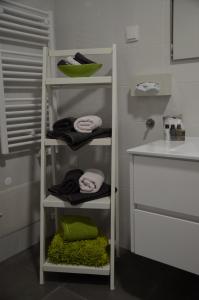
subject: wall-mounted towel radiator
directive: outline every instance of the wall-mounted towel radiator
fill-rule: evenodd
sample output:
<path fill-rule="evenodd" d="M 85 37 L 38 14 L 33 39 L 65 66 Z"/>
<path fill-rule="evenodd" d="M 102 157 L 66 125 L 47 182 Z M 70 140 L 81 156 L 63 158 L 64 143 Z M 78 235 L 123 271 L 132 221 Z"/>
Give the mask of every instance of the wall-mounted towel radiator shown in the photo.
<path fill-rule="evenodd" d="M 34 8 L 7 0 L 2 0 L 0 4 L 0 96 L 0 102 L 1 154 L 8 154 L 14 151 L 18 151 L 40 142 L 41 129 L 41 94 L 42 72 L 42 50 L 43 46 L 48 46 L 54 49 L 54 34 L 52 13 Z"/>

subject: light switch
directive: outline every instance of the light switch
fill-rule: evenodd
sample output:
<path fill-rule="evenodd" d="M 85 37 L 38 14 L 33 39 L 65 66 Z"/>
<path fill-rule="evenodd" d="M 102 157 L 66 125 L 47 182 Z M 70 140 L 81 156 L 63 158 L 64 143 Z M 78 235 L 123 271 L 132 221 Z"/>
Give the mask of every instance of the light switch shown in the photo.
<path fill-rule="evenodd" d="M 126 42 L 129 43 L 135 42 L 139 40 L 139 26 L 137 25 L 133 26 L 127 26 L 126 29 Z"/>

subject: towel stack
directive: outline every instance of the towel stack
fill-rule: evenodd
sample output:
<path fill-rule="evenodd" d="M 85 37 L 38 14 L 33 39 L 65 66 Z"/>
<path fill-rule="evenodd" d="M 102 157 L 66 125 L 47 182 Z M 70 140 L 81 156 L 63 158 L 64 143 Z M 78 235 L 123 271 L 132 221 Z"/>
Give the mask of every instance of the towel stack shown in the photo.
<path fill-rule="evenodd" d="M 89 59 L 82 54 L 78 52 L 74 55 L 74 58 L 73 56 L 69 56 L 65 59 L 61 59 L 58 63 L 57 65 L 60 66 L 60 65 L 64 65 L 68 64 L 73 65 L 90 64 L 94 64 L 97 63 Z"/>
<path fill-rule="evenodd" d="M 94 266 L 96 267 L 106 265 L 109 261 L 109 255 L 107 249 L 108 243 L 108 239 L 104 236 L 99 234 L 99 230 L 95 223 L 91 219 L 87 217 L 79 216 L 63 216 L 59 221 L 59 227 L 58 231 L 53 238 L 50 245 L 48 249 L 48 260 L 53 263 L 58 264 L 66 264 L 81 265 Z"/>
<path fill-rule="evenodd" d="M 69 201 L 72 205 L 76 205 L 85 202 L 90 201 L 108 196 L 110 196 L 111 192 L 111 186 L 104 182 L 104 174 L 99 170 L 93 169 L 89 169 L 84 172 L 80 169 L 75 169 L 67 172 L 63 180 L 60 184 L 54 185 L 48 189 L 51 194 L 65 201 Z"/>
<path fill-rule="evenodd" d="M 47 132 L 47 137 L 49 138 L 56 139 L 60 139 L 66 142 L 72 149 L 72 150 L 76 150 L 85 145 L 95 138 L 110 137 L 111 135 L 111 128 L 102 128 L 102 120 L 99 116 L 93 115 L 87 115 L 89 116 L 84 116 L 76 119 L 72 117 L 64 118 L 57 121 L 53 124 L 53 130 Z"/>

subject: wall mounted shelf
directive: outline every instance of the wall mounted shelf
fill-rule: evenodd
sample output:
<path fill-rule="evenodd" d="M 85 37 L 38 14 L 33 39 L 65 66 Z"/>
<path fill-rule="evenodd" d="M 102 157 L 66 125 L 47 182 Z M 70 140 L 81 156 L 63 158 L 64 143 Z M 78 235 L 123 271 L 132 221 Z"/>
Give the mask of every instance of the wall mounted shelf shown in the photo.
<path fill-rule="evenodd" d="M 172 92 L 172 78 L 171 74 L 167 74 L 161 73 L 163 74 L 146 74 L 134 76 L 132 80 L 132 84 L 130 90 L 131 97 L 132 96 L 171 96 Z M 157 83 L 160 87 L 160 89 L 157 93 L 157 91 L 153 91 L 143 92 L 137 90 L 136 85 L 142 83 L 146 83 L 147 82 Z"/>

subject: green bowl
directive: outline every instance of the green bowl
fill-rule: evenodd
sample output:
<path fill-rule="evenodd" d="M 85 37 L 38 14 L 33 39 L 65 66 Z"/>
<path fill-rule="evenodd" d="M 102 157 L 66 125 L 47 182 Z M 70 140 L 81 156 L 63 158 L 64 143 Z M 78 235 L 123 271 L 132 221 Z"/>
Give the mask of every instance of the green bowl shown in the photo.
<path fill-rule="evenodd" d="M 58 68 L 61 72 L 70 77 L 87 77 L 92 75 L 102 67 L 102 64 L 97 64 L 93 63 L 91 64 L 73 65 L 59 65 Z"/>

